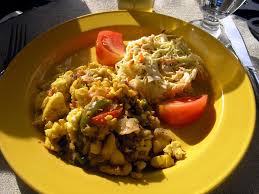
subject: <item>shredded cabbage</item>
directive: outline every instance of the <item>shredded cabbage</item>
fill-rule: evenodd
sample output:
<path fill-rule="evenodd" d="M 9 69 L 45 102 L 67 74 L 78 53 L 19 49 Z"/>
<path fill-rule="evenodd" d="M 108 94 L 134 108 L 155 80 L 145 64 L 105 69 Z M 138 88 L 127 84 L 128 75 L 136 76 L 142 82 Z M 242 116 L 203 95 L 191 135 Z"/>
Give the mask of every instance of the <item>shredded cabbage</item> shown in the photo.
<path fill-rule="evenodd" d="M 128 42 L 126 49 L 126 53 L 123 59 L 116 64 L 116 68 L 118 73 L 119 78 L 129 83 L 130 86 L 137 90 L 151 102 L 155 102 L 169 94 L 172 96 L 178 94 L 191 87 L 191 82 L 195 79 L 198 73 L 202 77 L 206 76 L 206 73 L 202 65 L 202 61 L 199 56 L 193 54 L 181 38 L 178 38 L 172 35 L 160 34 L 158 35 L 145 36 L 133 41 Z"/>

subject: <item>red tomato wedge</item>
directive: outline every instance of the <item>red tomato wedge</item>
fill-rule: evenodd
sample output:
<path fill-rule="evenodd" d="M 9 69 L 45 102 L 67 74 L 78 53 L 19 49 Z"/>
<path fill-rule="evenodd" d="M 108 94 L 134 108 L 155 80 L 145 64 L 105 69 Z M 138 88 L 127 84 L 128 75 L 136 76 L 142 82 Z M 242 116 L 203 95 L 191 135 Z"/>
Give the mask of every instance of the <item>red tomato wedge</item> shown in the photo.
<path fill-rule="evenodd" d="M 166 101 L 159 105 L 159 115 L 162 120 L 171 125 L 184 125 L 189 124 L 199 119 L 203 113 L 206 107 L 208 99 L 208 95 L 205 94 L 197 97 L 184 97 L 172 100 Z"/>
<path fill-rule="evenodd" d="M 92 117 L 91 119 L 91 123 L 97 125 L 102 125 L 106 124 L 106 119 L 104 118 L 108 115 L 110 115 L 114 117 L 112 118 L 117 118 L 121 116 L 123 109 L 124 108 L 120 107 L 118 108 L 117 108 L 108 112 L 101 113 L 96 116 Z"/>
<path fill-rule="evenodd" d="M 100 31 L 98 34 L 96 42 L 96 51 L 97 59 L 100 64 L 110 66 L 114 66 L 116 62 L 117 62 L 122 59 L 125 53 L 125 46 L 123 43 L 123 41 L 122 34 L 117 32 L 109 31 Z"/>

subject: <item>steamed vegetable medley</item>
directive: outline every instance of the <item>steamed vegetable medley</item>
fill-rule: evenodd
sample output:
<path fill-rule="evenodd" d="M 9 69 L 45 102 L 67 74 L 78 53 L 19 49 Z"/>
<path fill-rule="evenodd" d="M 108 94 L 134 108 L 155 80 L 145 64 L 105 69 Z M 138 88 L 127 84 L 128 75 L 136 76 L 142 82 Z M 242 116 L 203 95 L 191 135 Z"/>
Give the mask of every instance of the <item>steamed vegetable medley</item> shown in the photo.
<path fill-rule="evenodd" d="M 184 159 L 186 153 L 181 147 L 180 143 L 176 140 L 172 131 L 174 125 L 186 125 L 196 121 L 203 113 L 207 103 L 208 94 L 192 95 L 192 81 L 205 81 L 207 76 L 200 58 L 192 52 L 180 38 L 163 34 L 153 35 L 128 42 L 126 49 L 120 32 L 103 31 L 98 34 L 96 49 L 98 62 L 87 64 L 66 72 L 55 78 L 53 82 L 37 94 L 35 106 L 35 119 L 34 124 L 39 128 L 43 128 L 45 135 L 45 147 L 56 154 L 69 163 L 88 168 L 93 168 L 110 175 L 129 176 L 141 179 L 143 170 L 148 167 L 161 169 L 173 166 L 176 161 Z M 162 127 L 163 122 L 167 123 L 172 129 Z"/>

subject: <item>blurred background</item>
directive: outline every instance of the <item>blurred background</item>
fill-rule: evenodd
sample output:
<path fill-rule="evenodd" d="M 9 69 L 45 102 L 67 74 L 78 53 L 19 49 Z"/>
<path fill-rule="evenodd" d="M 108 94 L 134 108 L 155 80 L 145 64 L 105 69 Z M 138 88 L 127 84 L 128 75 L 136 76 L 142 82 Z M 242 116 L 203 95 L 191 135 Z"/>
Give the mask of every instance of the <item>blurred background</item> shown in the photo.
<path fill-rule="evenodd" d="M 12 0 L 10 1 L 6 1 L 5 4 L 2 4 L 0 10 L 0 20 L 9 14 L 16 11 L 24 12 L 28 10 L 31 10 L 32 8 L 41 6 L 46 4 L 52 1 L 53 0 L 22 0 L 24 1 L 18 0 Z M 11 17 L 6 17 L 9 18 Z"/>
<path fill-rule="evenodd" d="M 61 0 L 22 0 L 24 1 L 18 0 L 13 0 L 9 1 L 6 1 L 4 5 L 1 5 L 0 10 L 0 23 L 22 14 L 23 13 L 38 7 L 40 7 L 52 2 L 63 1 Z M 246 0 L 246 1 L 234 14 L 241 17 L 245 20 L 246 20 L 250 31 L 257 40 L 259 40 L 259 0 Z M 78 1 L 85 2 L 88 0 L 70 0 L 73 1 Z M 172 4 L 173 3 L 175 2 L 172 0 Z"/>

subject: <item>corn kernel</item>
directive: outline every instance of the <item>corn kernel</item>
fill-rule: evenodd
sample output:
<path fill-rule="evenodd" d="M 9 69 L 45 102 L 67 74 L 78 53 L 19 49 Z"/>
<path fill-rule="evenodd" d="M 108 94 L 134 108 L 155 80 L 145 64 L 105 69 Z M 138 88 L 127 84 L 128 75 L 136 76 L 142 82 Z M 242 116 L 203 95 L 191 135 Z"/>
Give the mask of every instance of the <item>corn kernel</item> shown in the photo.
<path fill-rule="evenodd" d="M 113 116 L 112 115 L 108 115 L 105 117 L 105 120 L 109 121 L 107 120 L 112 120 L 113 118 Z"/>

